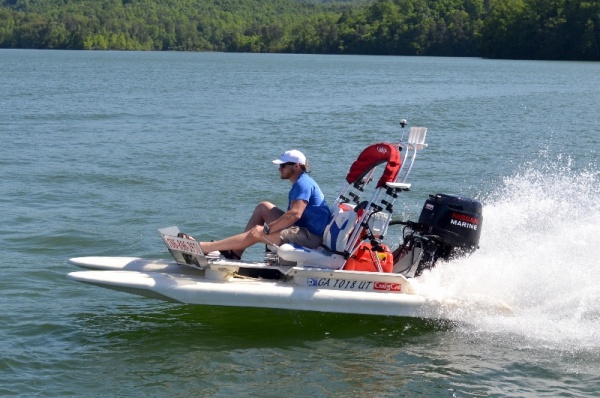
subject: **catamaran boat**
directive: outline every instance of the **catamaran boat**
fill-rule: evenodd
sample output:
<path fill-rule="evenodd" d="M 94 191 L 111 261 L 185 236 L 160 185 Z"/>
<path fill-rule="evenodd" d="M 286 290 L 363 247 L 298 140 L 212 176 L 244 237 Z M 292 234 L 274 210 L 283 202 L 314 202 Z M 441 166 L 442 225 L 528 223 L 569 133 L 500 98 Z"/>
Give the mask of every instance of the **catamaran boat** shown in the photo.
<path fill-rule="evenodd" d="M 87 257 L 71 258 L 68 262 L 87 270 L 68 273 L 68 279 L 147 297 L 196 305 L 271 308 L 293 310 L 441 319 L 451 317 L 453 308 L 461 304 L 454 300 L 442 300 L 418 294 L 413 281 L 438 262 L 468 255 L 478 248 L 483 218 L 481 202 L 466 197 L 439 193 L 427 197 L 417 222 L 393 219 L 395 200 L 411 189 L 407 181 L 418 152 L 424 149 L 427 129 L 423 127 L 411 127 L 404 140 L 406 120 L 401 120 L 402 136 L 401 141 L 375 143 L 364 149 L 352 164 L 339 194 L 332 206 L 332 217 L 324 233 L 322 247 L 314 249 L 288 244 L 267 247 L 263 261 L 229 260 L 215 253 L 203 254 L 197 241 L 180 232 L 177 227 L 162 228 L 159 232 L 173 260 L 154 260 L 135 257 Z M 389 226 L 402 226 L 401 241 L 392 251 L 383 241 Z"/>

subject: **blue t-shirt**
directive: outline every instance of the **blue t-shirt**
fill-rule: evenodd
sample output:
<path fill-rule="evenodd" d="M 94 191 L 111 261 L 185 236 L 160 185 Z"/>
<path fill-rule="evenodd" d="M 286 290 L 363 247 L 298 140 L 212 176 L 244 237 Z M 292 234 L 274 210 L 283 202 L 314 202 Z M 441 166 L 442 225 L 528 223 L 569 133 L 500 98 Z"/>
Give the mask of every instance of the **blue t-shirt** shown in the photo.
<path fill-rule="evenodd" d="M 318 235 L 323 235 L 325 229 L 331 217 L 329 207 L 322 192 L 316 182 L 304 172 L 293 185 L 288 196 L 289 198 L 288 211 L 292 202 L 296 200 L 303 200 L 308 203 L 300 219 L 294 225 L 305 228 L 312 233 Z"/>

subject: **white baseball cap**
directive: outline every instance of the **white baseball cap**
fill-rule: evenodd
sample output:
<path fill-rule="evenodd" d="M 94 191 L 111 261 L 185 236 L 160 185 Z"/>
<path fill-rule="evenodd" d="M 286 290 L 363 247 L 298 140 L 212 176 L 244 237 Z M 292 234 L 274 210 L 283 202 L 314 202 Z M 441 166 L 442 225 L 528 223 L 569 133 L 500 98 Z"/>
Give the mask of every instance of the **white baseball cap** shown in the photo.
<path fill-rule="evenodd" d="M 304 154 L 298 150 L 290 150 L 283 153 L 280 158 L 272 161 L 275 164 L 281 164 L 290 162 L 297 163 L 304 165 L 306 164 L 306 158 Z"/>

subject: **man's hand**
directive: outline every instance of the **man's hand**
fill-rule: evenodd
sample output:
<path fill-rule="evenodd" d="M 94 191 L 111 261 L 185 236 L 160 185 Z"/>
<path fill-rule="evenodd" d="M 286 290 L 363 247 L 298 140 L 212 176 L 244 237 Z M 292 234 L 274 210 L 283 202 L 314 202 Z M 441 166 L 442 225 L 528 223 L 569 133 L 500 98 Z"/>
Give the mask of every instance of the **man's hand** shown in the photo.
<path fill-rule="evenodd" d="M 266 235 L 265 230 L 264 232 L 264 227 L 259 225 L 254 227 L 249 231 L 251 236 L 256 240 L 259 241 L 263 241 L 263 239 Z"/>

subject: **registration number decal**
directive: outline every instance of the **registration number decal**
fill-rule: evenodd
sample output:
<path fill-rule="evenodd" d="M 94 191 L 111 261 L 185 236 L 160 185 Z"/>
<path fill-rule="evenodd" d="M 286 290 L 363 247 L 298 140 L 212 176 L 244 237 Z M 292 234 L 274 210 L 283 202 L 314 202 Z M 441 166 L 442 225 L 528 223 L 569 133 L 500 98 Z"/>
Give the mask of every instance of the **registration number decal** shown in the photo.
<path fill-rule="evenodd" d="M 331 278 L 325 278 L 309 277 L 307 280 L 307 285 L 311 287 L 319 287 L 346 290 L 375 290 L 382 291 L 401 292 L 401 284 L 396 283 L 365 281 L 350 280 Z"/>

